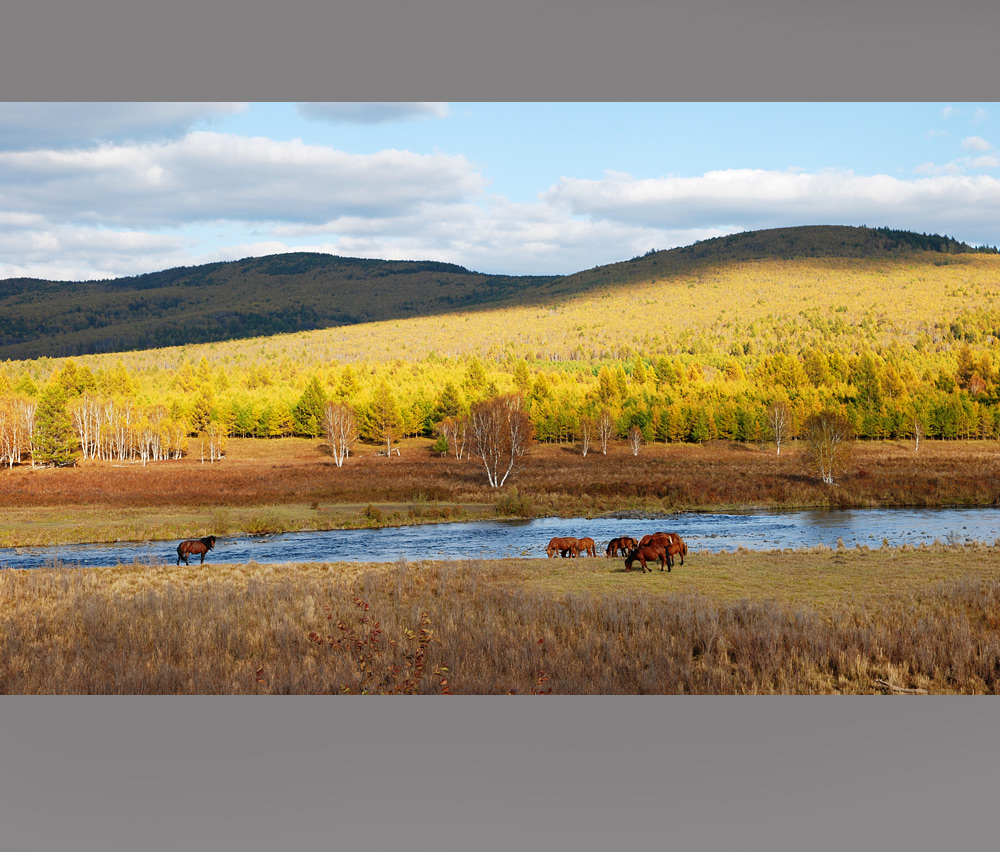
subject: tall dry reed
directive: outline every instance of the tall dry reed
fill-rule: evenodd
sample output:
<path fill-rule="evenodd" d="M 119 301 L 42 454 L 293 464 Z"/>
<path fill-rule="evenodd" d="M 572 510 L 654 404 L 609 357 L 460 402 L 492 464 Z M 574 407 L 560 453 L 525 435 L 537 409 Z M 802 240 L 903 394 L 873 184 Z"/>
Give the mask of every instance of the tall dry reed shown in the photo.
<path fill-rule="evenodd" d="M 721 601 L 699 593 L 646 594 L 639 589 L 605 593 L 545 591 L 526 583 L 518 559 L 496 562 L 408 563 L 348 570 L 342 566 L 220 566 L 208 571 L 160 565 L 91 570 L 55 568 L 0 573 L 0 690 L 6 693 L 599 693 L 867 693 L 900 690 L 997 693 L 1000 682 L 1000 579 L 971 577 L 821 610 L 779 604 L 773 599 Z"/>

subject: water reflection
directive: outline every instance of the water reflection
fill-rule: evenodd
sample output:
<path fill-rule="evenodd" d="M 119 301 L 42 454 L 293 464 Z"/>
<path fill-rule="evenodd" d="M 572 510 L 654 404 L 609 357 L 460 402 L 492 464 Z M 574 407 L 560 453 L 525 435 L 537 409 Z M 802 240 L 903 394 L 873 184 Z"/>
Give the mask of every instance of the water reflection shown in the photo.
<path fill-rule="evenodd" d="M 207 563 L 374 561 L 439 559 L 543 557 L 548 540 L 555 536 L 591 536 L 601 548 L 612 538 L 627 534 L 637 537 L 659 530 L 675 531 L 685 538 L 690 550 L 729 551 L 742 547 L 757 550 L 809 547 L 820 544 L 835 547 L 840 539 L 848 547 L 931 543 L 935 540 L 954 543 L 981 541 L 992 543 L 1000 536 L 1000 509 L 874 509 L 731 514 L 689 513 L 660 518 L 547 518 L 532 520 L 473 522 L 379 529 L 291 533 L 277 536 L 220 538 Z M 176 541 L 164 542 L 122 542 L 111 545 L 81 545 L 32 548 L 0 549 L 0 567 L 31 568 L 57 564 L 86 567 L 122 564 L 176 561 Z"/>

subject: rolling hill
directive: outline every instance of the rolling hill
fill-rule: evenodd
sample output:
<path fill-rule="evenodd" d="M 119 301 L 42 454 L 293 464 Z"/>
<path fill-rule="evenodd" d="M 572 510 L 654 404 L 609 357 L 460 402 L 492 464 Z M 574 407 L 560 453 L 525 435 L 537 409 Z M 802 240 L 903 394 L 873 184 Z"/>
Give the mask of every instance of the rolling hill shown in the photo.
<path fill-rule="evenodd" d="M 824 262 L 845 273 L 884 261 L 938 265 L 997 251 L 977 249 L 947 237 L 879 228 L 836 226 L 805 226 L 749 232 L 716 238 L 561 277 L 486 275 L 450 263 L 361 259 L 302 252 L 180 268 L 120 279 L 80 282 L 58 282 L 24 278 L 0 281 L 0 359 L 27 359 L 150 349 L 183 344 L 222 341 L 462 312 L 474 309 L 543 306 L 623 287 L 636 293 L 684 279 L 686 287 L 703 280 L 728 282 L 754 280 L 753 268 L 766 275 L 770 264 Z"/>
<path fill-rule="evenodd" d="M 179 268 L 121 279 L 80 282 L 59 282 L 23 278 L 0 281 L 0 359 L 19 359 L 147 349 L 175 345 L 262 336 L 428 314 L 502 301 L 551 281 L 552 277 L 519 277 L 479 274 L 453 264 L 358 259 L 302 252 Z"/>

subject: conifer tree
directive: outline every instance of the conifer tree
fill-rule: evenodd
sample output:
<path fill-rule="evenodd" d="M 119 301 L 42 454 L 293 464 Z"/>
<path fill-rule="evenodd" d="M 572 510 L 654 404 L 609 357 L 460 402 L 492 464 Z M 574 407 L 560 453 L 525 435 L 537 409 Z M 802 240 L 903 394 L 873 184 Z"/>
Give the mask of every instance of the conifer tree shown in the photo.
<path fill-rule="evenodd" d="M 67 398 L 65 389 L 59 381 L 54 381 L 47 386 L 39 401 L 35 418 L 35 437 L 33 447 L 35 461 L 42 465 L 51 465 L 56 467 L 75 466 L 77 457 L 77 444 L 71 417 L 67 410 Z"/>
<path fill-rule="evenodd" d="M 311 437 L 317 437 L 323 432 L 323 417 L 326 395 L 317 377 L 313 376 L 300 397 L 293 410 L 297 433 Z"/>

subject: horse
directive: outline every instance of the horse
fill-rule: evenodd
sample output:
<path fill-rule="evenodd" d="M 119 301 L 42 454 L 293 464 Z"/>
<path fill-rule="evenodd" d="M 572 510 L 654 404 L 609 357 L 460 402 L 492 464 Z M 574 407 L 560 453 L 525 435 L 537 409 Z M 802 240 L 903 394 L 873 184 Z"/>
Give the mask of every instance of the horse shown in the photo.
<path fill-rule="evenodd" d="M 606 556 L 613 557 L 619 554 L 625 555 L 638 546 L 638 541 L 631 537 L 625 536 L 617 538 L 611 540 L 608 545 L 606 551 Z"/>
<path fill-rule="evenodd" d="M 579 555 L 579 543 L 576 538 L 568 537 L 556 537 L 551 539 L 546 549 L 547 556 L 552 559 L 557 552 L 561 557 L 565 557 L 569 555 L 575 557 Z"/>
<path fill-rule="evenodd" d="M 584 553 L 593 557 L 596 557 L 596 543 L 593 538 L 586 537 L 584 538 L 578 539 L 578 550 L 580 553 Z"/>
<path fill-rule="evenodd" d="M 190 555 L 200 555 L 202 565 L 204 562 L 206 553 L 215 547 L 216 537 L 212 535 L 204 538 L 184 541 L 179 544 L 177 550 L 178 558 L 176 564 L 180 564 L 182 558 L 187 566 Z"/>
<path fill-rule="evenodd" d="M 638 545 L 640 547 L 655 545 L 661 545 L 669 550 L 671 556 L 680 555 L 680 564 L 684 565 L 684 557 L 687 553 L 687 546 L 678 534 L 671 532 L 657 532 L 644 536 L 640 541 Z"/>
<path fill-rule="evenodd" d="M 639 561 L 642 567 L 643 574 L 652 569 L 647 569 L 647 562 L 660 562 L 660 571 L 666 565 L 668 573 L 671 569 L 673 563 L 667 547 L 653 544 L 634 548 L 625 559 L 625 570 L 630 572 L 635 561 Z"/>

